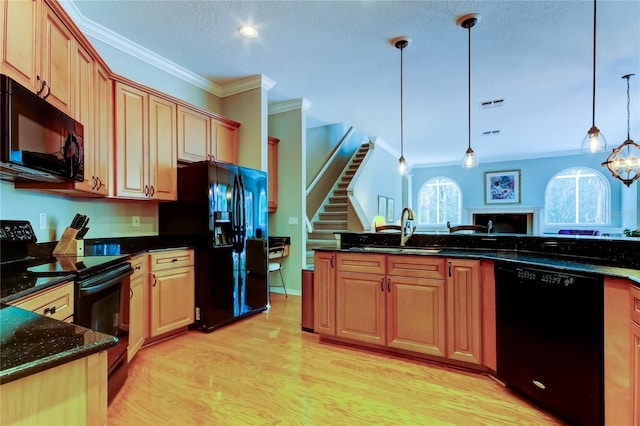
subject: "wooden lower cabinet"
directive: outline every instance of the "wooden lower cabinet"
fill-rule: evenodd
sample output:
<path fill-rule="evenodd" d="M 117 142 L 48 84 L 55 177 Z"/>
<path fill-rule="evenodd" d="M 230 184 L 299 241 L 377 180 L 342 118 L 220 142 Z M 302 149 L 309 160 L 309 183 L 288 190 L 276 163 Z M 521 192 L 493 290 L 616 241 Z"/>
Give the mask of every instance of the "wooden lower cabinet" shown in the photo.
<path fill-rule="evenodd" d="M 51 288 L 20 298 L 9 303 L 10 305 L 66 322 L 72 322 L 74 313 L 74 282 L 70 281 Z"/>
<path fill-rule="evenodd" d="M 397 277 L 388 277 L 389 291 L 386 298 L 387 317 L 387 346 L 404 350 L 442 357 L 446 357 L 445 300 L 445 281 L 441 280 L 419 278 Z"/>
<path fill-rule="evenodd" d="M 640 426 L 640 288 L 635 286 L 631 286 L 631 348 L 630 352 L 631 362 L 631 378 L 632 410 L 633 426 Z"/>
<path fill-rule="evenodd" d="M 2 401 L 0 405 L 0 418 L 5 425 L 107 425 L 107 351 L 102 351 L 25 377 L 0 386 Z"/>
<path fill-rule="evenodd" d="M 640 426 L 640 323 L 632 322 L 631 326 L 632 330 L 632 372 L 631 377 L 632 381 L 633 403 L 633 426 Z"/>
<path fill-rule="evenodd" d="M 156 337 L 187 326 L 194 322 L 194 275 L 193 250 L 175 250 L 150 253 L 149 258 L 151 272 L 149 278 L 149 337 Z"/>
<path fill-rule="evenodd" d="M 482 360 L 481 331 L 481 297 L 480 262 L 476 260 L 458 259 L 448 259 L 447 264 L 447 338 L 447 353 L 449 358 L 471 363 L 480 364 Z"/>
<path fill-rule="evenodd" d="M 336 287 L 335 264 L 335 254 L 330 252 L 315 252 L 314 257 L 314 331 L 318 333 L 331 336 L 335 336 L 336 332 L 335 315 L 335 291 Z"/>
<path fill-rule="evenodd" d="M 481 364 L 482 337 L 480 262 L 475 260 L 448 259 L 422 256 L 368 254 L 356 253 L 336 253 L 337 265 L 335 292 L 336 320 L 336 337 L 364 343 L 450 359 L 467 363 Z M 322 286 L 321 277 L 315 276 L 315 286 Z"/>
<path fill-rule="evenodd" d="M 351 273 L 338 270 L 336 282 L 336 336 L 373 344 L 385 345 L 386 341 L 385 294 L 383 290 L 385 279 L 384 275 Z"/>
<path fill-rule="evenodd" d="M 130 362 L 144 343 L 146 336 L 146 329 L 148 310 L 146 293 L 147 273 L 147 254 L 136 256 L 130 260 L 131 265 L 134 271 L 130 278 L 129 322 L 128 361 Z"/>

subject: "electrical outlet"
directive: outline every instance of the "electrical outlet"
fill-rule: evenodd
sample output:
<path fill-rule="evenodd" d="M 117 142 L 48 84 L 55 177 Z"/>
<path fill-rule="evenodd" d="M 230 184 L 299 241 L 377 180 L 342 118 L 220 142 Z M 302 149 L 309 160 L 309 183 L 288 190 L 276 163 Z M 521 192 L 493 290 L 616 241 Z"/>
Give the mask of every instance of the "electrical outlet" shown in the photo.
<path fill-rule="evenodd" d="M 47 219 L 46 213 L 40 213 L 40 225 L 39 223 L 40 229 L 46 229 L 46 225 Z"/>
<path fill-rule="evenodd" d="M 138 216 L 133 216 L 132 219 L 132 226 L 135 227 L 139 227 L 140 225 L 140 217 Z"/>

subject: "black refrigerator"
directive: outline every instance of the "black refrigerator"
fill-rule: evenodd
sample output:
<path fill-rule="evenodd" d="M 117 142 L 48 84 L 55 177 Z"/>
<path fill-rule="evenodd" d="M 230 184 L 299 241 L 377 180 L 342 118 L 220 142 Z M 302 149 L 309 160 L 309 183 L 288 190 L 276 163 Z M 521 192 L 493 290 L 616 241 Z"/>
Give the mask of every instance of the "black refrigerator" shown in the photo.
<path fill-rule="evenodd" d="M 195 248 L 195 321 L 191 328 L 207 332 L 249 315 L 264 311 L 268 304 L 268 255 L 267 251 L 268 227 L 267 177 L 265 172 L 217 162 L 204 161 L 187 165 L 178 169 L 178 201 L 159 204 L 159 236 L 179 237 Z"/>

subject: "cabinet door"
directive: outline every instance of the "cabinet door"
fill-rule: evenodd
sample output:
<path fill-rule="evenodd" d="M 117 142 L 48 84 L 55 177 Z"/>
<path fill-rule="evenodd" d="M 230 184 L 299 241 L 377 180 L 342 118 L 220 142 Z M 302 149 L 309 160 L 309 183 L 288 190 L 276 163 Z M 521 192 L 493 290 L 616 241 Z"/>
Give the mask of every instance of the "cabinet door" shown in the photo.
<path fill-rule="evenodd" d="M 45 4 L 43 8 L 44 20 L 42 43 L 41 77 L 46 81 L 47 85 L 44 96 L 46 100 L 68 114 L 73 115 L 73 107 L 72 109 L 74 83 L 73 78 L 73 63 L 75 40 L 70 31 L 52 10 Z"/>
<path fill-rule="evenodd" d="M 386 323 L 385 314 L 385 296 L 387 283 L 384 275 L 376 274 L 363 274 L 338 271 L 336 277 L 336 336 L 373 344 L 385 345 L 385 327 Z"/>
<path fill-rule="evenodd" d="M 144 343 L 147 324 L 148 311 L 146 307 L 146 285 L 147 271 L 146 254 L 132 258 L 131 265 L 134 271 L 130 279 L 129 321 L 128 361 L 130 362 Z"/>
<path fill-rule="evenodd" d="M 479 364 L 481 363 L 481 304 L 480 265 L 478 260 L 449 259 L 447 263 L 447 333 L 447 356 L 452 359 Z"/>
<path fill-rule="evenodd" d="M 320 334 L 324 334 L 334 336 L 336 331 L 335 324 L 335 254 L 327 252 L 315 252 L 314 257 L 314 330 Z"/>
<path fill-rule="evenodd" d="M 212 141 L 210 151 L 215 160 L 233 164 L 237 164 L 238 160 L 237 133 L 237 129 L 215 120 L 212 120 Z"/>
<path fill-rule="evenodd" d="M 178 106 L 178 134 L 177 138 L 178 160 L 182 161 L 193 162 L 201 161 L 209 159 L 209 149 L 211 138 L 211 130 L 210 117 L 197 111 L 182 106 Z"/>
<path fill-rule="evenodd" d="M 170 269 L 152 273 L 150 277 L 150 337 L 155 337 L 163 334 L 190 325 L 194 320 L 194 274 L 193 267 L 181 267 L 183 268 Z"/>
<path fill-rule="evenodd" d="M 119 197 L 134 198 L 147 198 L 149 191 L 147 180 L 148 172 L 148 95 L 140 90 L 117 82 L 115 86 L 116 109 L 115 120 L 116 137 L 115 141 L 116 165 L 116 180 L 115 195 Z"/>
<path fill-rule="evenodd" d="M 0 21 L 3 44 L 2 51 L 1 73 L 9 76 L 24 86 L 36 90 L 40 88 L 36 79 L 38 63 L 38 44 L 40 28 L 38 10 L 42 3 L 34 1 L 2 1 L 0 8 Z"/>
<path fill-rule="evenodd" d="M 75 188 L 82 191 L 93 192 L 95 177 L 94 167 L 96 146 L 97 142 L 94 124 L 95 117 L 94 112 L 94 59 L 90 56 L 86 50 L 79 45 L 76 45 L 74 72 L 74 78 L 76 87 L 75 94 L 75 98 L 73 103 L 74 109 L 74 118 L 83 125 L 84 135 L 83 143 L 84 145 L 84 181 L 75 183 Z"/>
<path fill-rule="evenodd" d="M 633 408 L 633 426 L 640 426 L 640 324 L 633 321 L 631 325 L 632 331 L 632 370 L 631 378 Z"/>
<path fill-rule="evenodd" d="M 387 346 L 404 350 L 442 357 L 446 357 L 446 325 L 445 304 L 446 300 L 444 279 L 434 279 L 388 276 L 386 285 L 387 289 L 386 301 L 387 313 Z"/>
<path fill-rule="evenodd" d="M 103 67 L 96 65 L 94 75 L 95 79 L 94 92 L 95 109 L 94 113 L 95 141 L 92 148 L 94 157 L 92 162 L 93 172 L 95 179 L 93 183 L 94 192 L 106 196 L 111 195 L 112 184 L 113 180 L 113 144 L 112 121 L 113 83 L 107 72 Z"/>
<path fill-rule="evenodd" d="M 158 200 L 177 200 L 177 182 L 176 131 L 176 104 L 161 98 L 149 96 L 149 119 L 150 123 L 149 136 L 149 197 Z"/>
<path fill-rule="evenodd" d="M 279 139 L 272 137 L 268 137 L 268 212 L 273 212 L 277 211 L 278 183 L 278 147 Z"/>

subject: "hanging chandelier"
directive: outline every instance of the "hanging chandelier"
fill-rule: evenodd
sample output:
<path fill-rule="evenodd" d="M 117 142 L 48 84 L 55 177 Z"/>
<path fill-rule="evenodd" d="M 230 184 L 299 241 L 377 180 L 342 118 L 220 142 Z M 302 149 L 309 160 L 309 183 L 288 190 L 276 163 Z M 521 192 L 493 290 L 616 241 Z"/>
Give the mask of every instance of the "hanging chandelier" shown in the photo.
<path fill-rule="evenodd" d="M 479 14 L 472 13 L 461 17 L 457 20 L 457 24 L 463 28 L 468 30 L 468 148 L 465 153 L 462 162 L 462 168 L 475 168 L 478 164 L 478 159 L 471 147 L 471 28 L 479 21 Z"/>
<path fill-rule="evenodd" d="M 411 40 L 405 36 L 401 36 L 393 39 L 391 42 L 396 48 L 400 50 L 400 131 L 401 153 L 398 164 L 396 169 L 399 174 L 404 175 L 409 173 L 409 168 L 403 153 L 403 50 L 409 45 Z"/>
<path fill-rule="evenodd" d="M 596 0 L 594 0 L 593 7 L 593 51 L 592 74 L 592 126 L 588 131 L 582 142 L 581 148 L 584 153 L 594 153 L 604 151 L 607 147 L 607 143 L 605 138 L 601 131 L 595 126 L 595 108 L 596 86 Z"/>
<path fill-rule="evenodd" d="M 621 77 L 627 80 L 627 139 L 619 146 L 613 149 L 606 161 L 602 163 L 602 166 L 607 167 L 614 177 L 622 181 L 628 188 L 640 175 L 640 147 L 637 143 L 630 139 L 630 100 L 629 81 L 631 76 L 636 74 L 628 74 Z"/>

